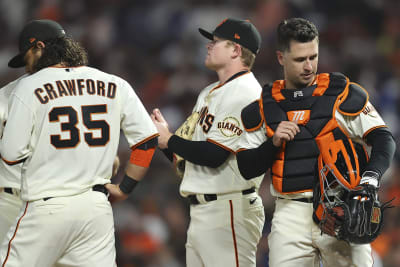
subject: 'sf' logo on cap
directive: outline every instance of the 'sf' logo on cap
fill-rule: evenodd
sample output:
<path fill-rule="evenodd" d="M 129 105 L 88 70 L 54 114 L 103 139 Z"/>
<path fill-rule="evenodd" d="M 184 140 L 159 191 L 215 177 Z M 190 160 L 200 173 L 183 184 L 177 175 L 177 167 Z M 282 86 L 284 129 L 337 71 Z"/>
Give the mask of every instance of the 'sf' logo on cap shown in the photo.
<path fill-rule="evenodd" d="M 236 32 L 234 35 L 235 40 L 236 39 L 240 39 L 240 37 Z"/>
<path fill-rule="evenodd" d="M 35 38 L 33 38 L 33 37 L 29 39 L 29 42 L 32 43 L 37 39 Z"/>

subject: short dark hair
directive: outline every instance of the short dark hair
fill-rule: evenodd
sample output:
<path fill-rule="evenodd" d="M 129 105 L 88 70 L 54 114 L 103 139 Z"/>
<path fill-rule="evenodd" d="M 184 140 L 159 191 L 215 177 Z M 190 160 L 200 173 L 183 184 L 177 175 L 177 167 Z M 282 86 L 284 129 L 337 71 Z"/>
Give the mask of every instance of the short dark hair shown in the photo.
<path fill-rule="evenodd" d="M 63 63 L 67 67 L 73 67 L 84 66 L 88 64 L 88 59 L 86 50 L 76 41 L 66 36 L 45 41 L 44 40 L 45 46 L 42 55 L 38 60 L 34 67 L 34 73 L 42 69 L 56 64 Z"/>
<path fill-rule="evenodd" d="M 311 22 L 305 19 L 301 18 L 291 18 L 283 21 L 278 25 L 277 30 L 277 48 L 281 51 L 285 51 L 290 49 L 290 42 L 293 40 L 299 42 L 309 42 L 313 40 L 319 36 L 318 31 L 315 25 Z"/>

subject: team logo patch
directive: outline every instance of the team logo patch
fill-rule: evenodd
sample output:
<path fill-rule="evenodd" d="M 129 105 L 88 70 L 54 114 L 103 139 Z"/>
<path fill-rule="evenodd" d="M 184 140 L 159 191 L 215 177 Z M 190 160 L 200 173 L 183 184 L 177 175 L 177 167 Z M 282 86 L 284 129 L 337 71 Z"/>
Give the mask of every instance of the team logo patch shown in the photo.
<path fill-rule="evenodd" d="M 242 133 L 243 132 L 241 128 L 240 130 L 240 121 L 233 117 L 226 117 L 222 122 L 218 122 L 217 126 L 220 131 L 224 136 L 229 137 L 240 136 Z"/>
<path fill-rule="evenodd" d="M 287 114 L 289 120 L 295 122 L 300 125 L 303 125 L 307 124 L 310 119 L 310 110 L 297 110 L 293 111 L 288 111 Z"/>
<path fill-rule="evenodd" d="M 294 91 L 294 93 L 293 97 L 295 98 L 299 97 L 303 97 L 303 91 Z"/>

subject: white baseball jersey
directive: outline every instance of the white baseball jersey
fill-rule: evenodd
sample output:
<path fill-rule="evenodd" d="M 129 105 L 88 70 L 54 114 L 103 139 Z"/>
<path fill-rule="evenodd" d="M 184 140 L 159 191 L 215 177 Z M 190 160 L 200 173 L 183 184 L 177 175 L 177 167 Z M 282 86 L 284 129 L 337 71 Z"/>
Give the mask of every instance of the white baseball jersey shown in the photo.
<path fill-rule="evenodd" d="M 337 111 L 336 110 L 335 117 L 341 127 L 348 133 L 350 138 L 355 141 L 360 143 L 364 143 L 363 139 L 366 135 L 368 133 L 374 129 L 377 128 L 386 126 L 384 121 L 370 102 L 369 101 L 365 109 L 357 116 L 348 116 L 344 115 Z M 240 140 L 240 147 L 248 149 L 257 147 L 268 139 L 267 135 L 266 137 L 265 124 L 261 128 L 254 132 L 244 132 Z M 284 198 L 296 198 L 311 197 L 313 192 L 307 192 L 292 194 L 287 194 L 283 195 L 277 192 L 271 183 L 271 194 L 274 196 L 278 196 Z"/>
<path fill-rule="evenodd" d="M 21 181 L 21 171 L 22 163 L 10 166 L 0 159 L 0 245 L 10 227 L 14 222 L 22 206 L 22 202 L 17 192 L 19 192 Z M 4 127 L 8 117 L 8 102 L 11 92 L 13 91 L 19 80 L 27 75 L 24 75 L 0 89 L 0 139 L 2 135 Z M 13 195 L 3 191 L 3 188 L 13 188 Z"/>
<path fill-rule="evenodd" d="M 238 192 L 253 187 L 258 188 L 261 182 L 262 177 L 249 180 L 245 180 L 240 174 L 234 152 L 239 148 L 239 137 L 245 132 L 241 120 L 241 110 L 246 106 L 260 97 L 262 89 L 252 72 L 247 72 L 223 84 L 214 83 L 205 88 L 200 94 L 194 107 L 193 112 L 199 112 L 200 118 L 195 128 L 192 141 L 208 141 L 218 145 L 228 151 L 232 152 L 224 163 L 217 168 L 213 168 L 197 165 L 186 160 L 185 173 L 180 188 L 181 195 L 186 196 L 192 194 L 203 194 L 207 193 L 220 194 L 234 192 Z"/>
<path fill-rule="evenodd" d="M 67 68 L 58 68 L 50 67 L 42 70 L 21 80 L 11 96 L 8 122 L 5 128 L 2 143 L 2 158 L 9 162 L 15 162 L 24 161 L 22 173 L 22 200 L 29 201 L 49 197 L 74 195 L 84 192 L 96 184 L 103 184 L 108 183 L 112 173 L 112 166 L 117 150 L 121 128 L 129 143 L 133 147 L 157 135 L 157 131 L 146 110 L 132 88 L 127 82 L 120 78 L 89 67 Z"/>
<path fill-rule="evenodd" d="M 8 165 L 4 161 L 0 161 L 0 188 L 13 188 L 20 189 L 21 181 L 20 182 L 21 174 L 21 168 L 22 164 Z M 8 106 L 9 98 L 15 87 L 22 78 L 27 77 L 24 75 L 0 89 L 0 139 L 3 135 L 3 131 L 8 117 Z"/>

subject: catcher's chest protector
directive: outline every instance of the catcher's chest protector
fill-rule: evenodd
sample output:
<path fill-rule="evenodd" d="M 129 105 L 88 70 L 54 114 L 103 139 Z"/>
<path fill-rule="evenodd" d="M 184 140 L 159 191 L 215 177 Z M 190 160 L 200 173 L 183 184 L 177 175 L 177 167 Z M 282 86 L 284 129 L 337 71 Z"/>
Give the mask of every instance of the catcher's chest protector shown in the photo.
<path fill-rule="evenodd" d="M 267 130 L 267 136 L 271 138 L 280 122 L 286 120 L 295 121 L 301 130 L 292 141 L 284 143 L 272 167 L 272 177 L 275 190 L 283 194 L 312 191 L 318 174 L 318 167 L 322 168 L 323 163 L 320 156 L 323 154 L 330 155 L 330 163 L 335 163 L 338 156 L 345 158 L 346 166 L 339 167 L 351 172 L 351 183 L 359 181 L 360 177 L 352 173 L 358 173 L 358 164 L 352 142 L 339 126 L 335 118 L 335 113 L 338 108 L 340 100 L 346 97 L 348 93 L 349 81 L 345 76 L 339 73 L 324 73 L 317 76 L 315 85 L 299 90 L 284 89 L 284 81 L 280 80 L 264 87 L 262 100 L 259 104 L 261 108 L 261 115 Z M 348 152 L 354 155 L 349 156 Z"/>

